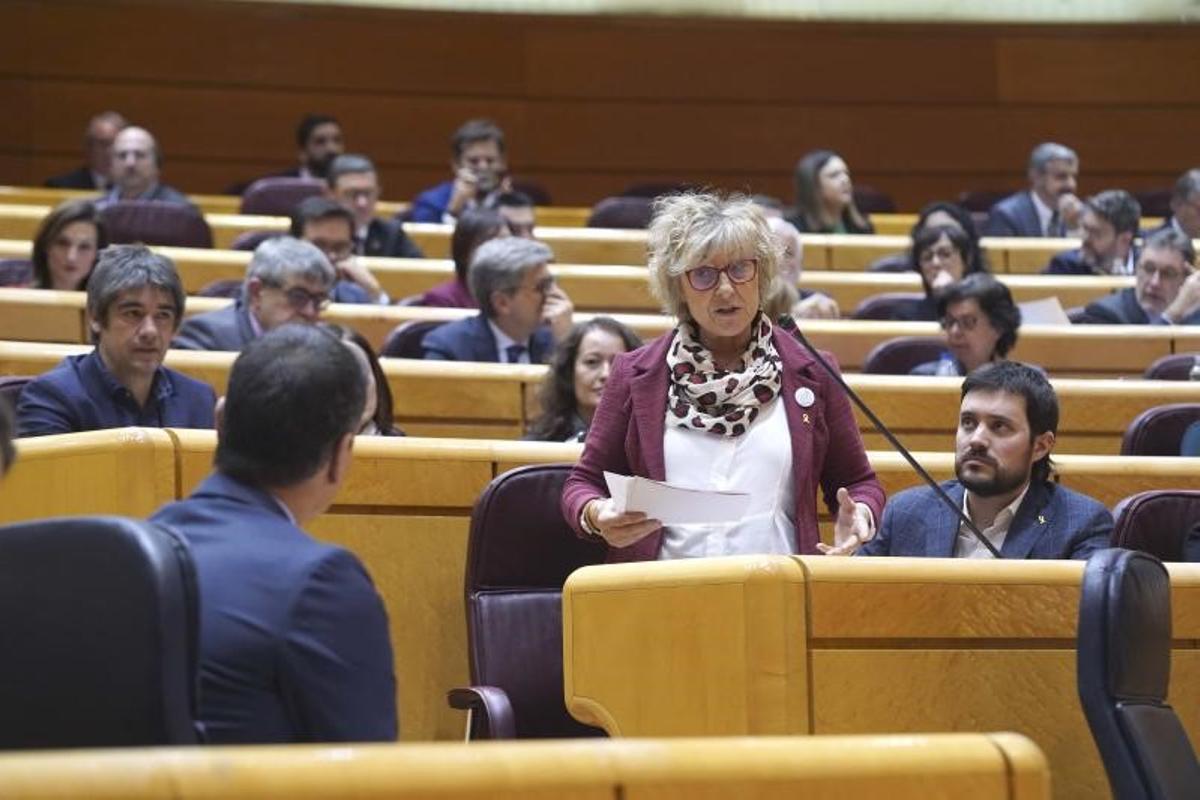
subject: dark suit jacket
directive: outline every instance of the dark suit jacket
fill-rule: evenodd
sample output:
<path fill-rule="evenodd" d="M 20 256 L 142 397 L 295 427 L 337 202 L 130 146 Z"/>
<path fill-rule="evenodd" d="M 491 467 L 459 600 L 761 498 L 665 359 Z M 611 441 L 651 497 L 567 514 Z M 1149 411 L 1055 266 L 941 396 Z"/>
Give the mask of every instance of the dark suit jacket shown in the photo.
<path fill-rule="evenodd" d="M 453 181 L 446 181 L 428 189 L 422 192 L 414 199 L 409 219 L 414 222 L 430 222 L 441 223 L 449 203 L 453 188 Z"/>
<path fill-rule="evenodd" d="M 772 338 L 782 362 L 782 389 L 776 402 L 783 402 L 790 434 L 793 463 L 795 546 L 798 553 L 814 555 L 819 538 L 816 497 L 818 486 L 830 511 L 837 509 L 836 490 L 845 486 L 855 501 L 867 504 L 879 521 L 885 494 L 870 465 L 848 399 L 836 383 L 788 333 L 776 327 Z M 637 350 L 618 356 L 589 429 L 583 454 L 564 484 L 561 507 L 565 519 L 579 535 L 586 538 L 578 518 L 588 500 L 609 496 L 602 472 L 607 471 L 665 481 L 665 446 L 668 376 L 665 356 L 675 333 L 670 332 Z M 661 530 L 626 548 L 609 548 L 608 560 L 615 562 L 657 559 L 663 538 Z M 799 406 L 795 393 L 807 387 L 816 398 L 810 407 Z"/>
<path fill-rule="evenodd" d="M 422 341 L 425 359 L 439 360 L 489 362 L 496 363 L 498 359 L 496 340 L 486 320 L 481 313 L 473 316 L 440 326 L 429 332 Z M 548 327 L 541 327 L 533 334 L 530 344 L 530 363 L 548 363 L 554 352 L 554 340 Z"/>
<path fill-rule="evenodd" d="M 146 405 L 140 408 L 131 394 L 105 366 L 97 351 L 85 354 L 67 357 L 53 369 L 36 378 L 22 389 L 17 402 L 19 436 L 33 436 L 134 426 L 145 427 L 214 428 L 214 390 L 207 384 L 161 366 L 157 370 Z"/>
<path fill-rule="evenodd" d="M 91 190 L 100 188 L 95 184 L 91 170 L 85 165 L 64 174 L 48 178 L 45 182 L 45 186 L 54 188 Z"/>
<path fill-rule="evenodd" d="M 1092 275 L 1103 274 L 1097 272 L 1084 260 L 1081 248 L 1076 248 L 1055 255 L 1043 270 L 1043 274 L 1075 275 Z M 1136 265 L 1138 255 L 1135 247 L 1132 256 Z"/>
<path fill-rule="evenodd" d="M 101 205 L 122 200 L 147 200 L 165 202 L 189 206 L 196 210 L 197 214 L 203 214 L 185 194 L 166 184 L 157 183 L 147 191 L 135 198 L 122 198 L 116 195 L 115 189 L 111 190 L 97 201 Z"/>
<path fill-rule="evenodd" d="M 1012 236 L 1039 237 L 1044 236 L 1044 231 L 1040 223 L 1035 206 L 1029 191 L 1024 191 L 1009 196 L 998 202 L 991 209 L 982 236 Z"/>
<path fill-rule="evenodd" d="M 363 245 L 363 255 L 370 256 L 408 258 L 424 258 L 423 252 L 406 234 L 401 223 L 394 220 L 373 219 L 369 224 L 365 241 Z"/>
<path fill-rule="evenodd" d="M 1093 551 L 1108 547 L 1114 520 L 1108 509 L 1094 499 L 1054 484 L 1033 481 L 1013 520 L 1001 548 L 1002 557 L 1048 559 L 1087 558 Z M 859 555 L 953 557 L 960 519 L 936 497 L 931 489 L 923 486 L 906 490 L 892 497 L 884 510 L 883 521 L 876 536 L 859 550 Z M 957 480 L 941 484 L 957 507 L 961 507 L 965 489 Z"/>
<path fill-rule="evenodd" d="M 1151 324 L 1149 316 L 1137 302 L 1135 288 L 1129 287 L 1092 302 L 1085 307 L 1083 315 L 1076 323 L 1080 324 Z M 1193 325 L 1200 325 L 1200 309 L 1188 317 L 1182 320 L 1180 324 Z M 1156 324 L 1170 324 L 1163 321 Z"/>
<path fill-rule="evenodd" d="M 151 520 L 176 528 L 186 539 L 195 565 L 201 599 L 199 713 L 212 743 L 269 743 L 394 740 L 397 734 L 396 694 L 388 622 L 384 606 L 362 564 L 349 551 L 314 540 L 292 522 L 283 508 L 270 494 L 215 472 L 189 498 L 162 507 Z"/>
<path fill-rule="evenodd" d="M 171 343 L 171 347 L 177 349 L 229 351 L 240 352 L 244 346 L 255 338 L 254 330 L 250 322 L 248 310 L 240 298 L 234 304 L 217 310 L 186 318 Z"/>

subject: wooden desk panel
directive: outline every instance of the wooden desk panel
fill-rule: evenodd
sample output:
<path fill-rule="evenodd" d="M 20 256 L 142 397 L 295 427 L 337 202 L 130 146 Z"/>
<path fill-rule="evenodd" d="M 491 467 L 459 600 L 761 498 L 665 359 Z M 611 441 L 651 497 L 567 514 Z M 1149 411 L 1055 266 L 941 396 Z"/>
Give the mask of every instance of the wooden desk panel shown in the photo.
<path fill-rule="evenodd" d="M 570 576 L 564 591 L 565 699 L 574 716 L 622 736 L 669 735 L 825 734 L 858 731 L 912 732 L 1001 728 L 1028 735 L 1047 753 L 1058 797 L 1089 798 L 1105 794 L 1108 786 L 1075 692 L 1074 645 L 1081 562 L 972 562 L 949 559 L 848 559 L 760 556 L 688 562 L 663 562 L 587 567 Z M 1194 619 L 1200 606 L 1200 565 L 1170 564 L 1174 618 L 1173 704 L 1189 708 L 1182 720 L 1194 737 L 1200 726 L 1196 677 L 1200 664 Z"/>

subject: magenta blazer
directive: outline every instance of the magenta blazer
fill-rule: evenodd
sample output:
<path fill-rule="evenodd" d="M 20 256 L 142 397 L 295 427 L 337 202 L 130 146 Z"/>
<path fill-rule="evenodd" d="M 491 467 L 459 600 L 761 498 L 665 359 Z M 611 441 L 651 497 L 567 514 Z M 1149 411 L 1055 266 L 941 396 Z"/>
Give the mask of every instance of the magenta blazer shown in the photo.
<path fill-rule="evenodd" d="M 472 308 L 478 308 L 477 304 L 466 285 L 456 278 L 439 284 L 426 291 L 422 297 L 421 306 Z"/>
<path fill-rule="evenodd" d="M 815 555 L 819 538 L 815 492 L 819 483 L 827 508 L 836 513 L 836 490 L 845 486 L 854 500 L 870 506 L 878 526 L 886 496 L 870 464 L 848 399 L 838 385 L 790 335 L 776 327 L 772 335 L 783 366 L 781 395 L 791 436 L 794 481 L 796 552 Z M 579 524 L 580 513 L 589 500 L 608 496 L 602 472 L 607 471 L 665 481 L 664 443 L 668 385 L 666 354 L 673 337 L 673 331 L 632 352 L 618 356 L 587 435 L 584 451 L 565 483 L 560 505 L 565 518 L 580 537 L 588 537 Z M 658 557 L 662 539 L 661 530 L 626 548 L 609 548 L 609 562 L 653 560 Z M 815 398 L 810 406 L 802 407 L 795 396 L 803 387 L 809 389 Z"/>

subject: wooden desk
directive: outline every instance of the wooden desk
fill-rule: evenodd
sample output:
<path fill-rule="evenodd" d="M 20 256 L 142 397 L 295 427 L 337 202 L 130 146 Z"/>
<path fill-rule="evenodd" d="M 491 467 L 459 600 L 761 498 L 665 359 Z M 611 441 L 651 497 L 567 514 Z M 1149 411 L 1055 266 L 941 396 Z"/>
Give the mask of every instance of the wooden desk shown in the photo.
<path fill-rule="evenodd" d="M 167 795 L 178 800 L 225 797 L 265 800 L 342 798 L 414 800 L 550 800 L 696 800 L 733 800 L 749 796 L 762 800 L 859 800 L 885 795 L 893 800 L 923 800 L 930 797 L 969 797 L 975 800 L 1049 800 L 1050 776 L 1045 757 L 1030 740 L 1016 735 L 999 733 L 885 737 L 761 737 L 656 741 L 538 741 L 465 744 L 230 746 L 0 754 L 0 776 L 10 800 L 44 800 L 73 796 L 118 800 L 156 800 Z"/>
<path fill-rule="evenodd" d="M 585 567 L 569 577 L 564 592 L 565 699 L 574 717 L 622 736 L 768 735 L 1006 729 L 1029 736 L 1049 757 L 1056 797 L 1085 798 L 1107 796 L 1107 781 L 1076 694 L 1075 637 L 1083 562 L 761 556 Z M 1200 565 L 1171 564 L 1173 635 L 1171 701 L 1194 740 L 1200 730 Z"/>

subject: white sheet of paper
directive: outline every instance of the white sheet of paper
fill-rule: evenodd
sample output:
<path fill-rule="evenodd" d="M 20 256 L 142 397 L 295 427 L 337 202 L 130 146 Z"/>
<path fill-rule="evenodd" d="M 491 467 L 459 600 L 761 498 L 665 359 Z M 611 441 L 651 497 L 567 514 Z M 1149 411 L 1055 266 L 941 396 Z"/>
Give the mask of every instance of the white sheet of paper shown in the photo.
<path fill-rule="evenodd" d="M 1021 324 L 1030 324 L 1069 325 L 1070 320 L 1056 295 L 1035 300 L 1024 302 L 1018 304 L 1021 314 Z"/>
<path fill-rule="evenodd" d="M 750 498 L 748 493 L 708 491 L 686 488 L 635 476 L 625 476 L 605 471 L 604 475 L 610 494 L 618 511 L 640 511 L 666 525 L 689 524 L 713 524 L 739 521 L 748 509 Z"/>

